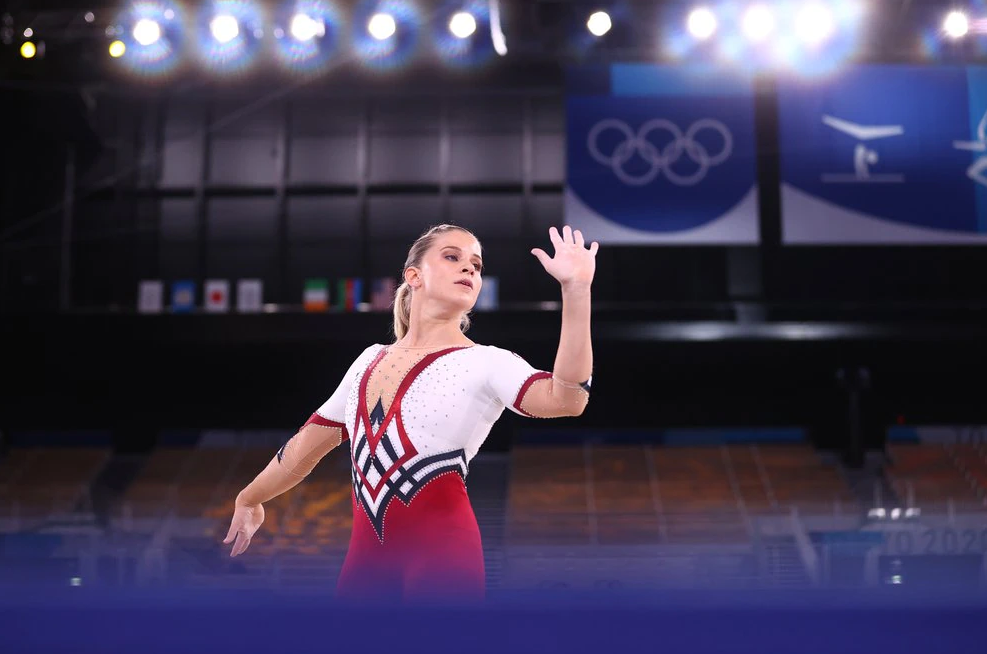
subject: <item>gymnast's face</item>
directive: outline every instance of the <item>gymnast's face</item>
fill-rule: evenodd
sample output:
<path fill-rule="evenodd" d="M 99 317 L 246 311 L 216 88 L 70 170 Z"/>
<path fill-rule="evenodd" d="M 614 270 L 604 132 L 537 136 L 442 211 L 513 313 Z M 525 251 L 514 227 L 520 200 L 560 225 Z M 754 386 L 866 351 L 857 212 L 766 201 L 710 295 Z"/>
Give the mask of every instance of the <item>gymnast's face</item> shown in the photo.
<path fill-rule="evenodd" d="M 467 312 L 473 309 L 482 284 L 482 249 L 479 242 L 469 233 L 458 230 L 450 230 L 437 235 L 429 250 L 424 255 L 420 270 L 409 269 L 413 277 L 411 281 L 416 293 L 423 293 L 427 299 L 438 302 L 457 312 Z"/>

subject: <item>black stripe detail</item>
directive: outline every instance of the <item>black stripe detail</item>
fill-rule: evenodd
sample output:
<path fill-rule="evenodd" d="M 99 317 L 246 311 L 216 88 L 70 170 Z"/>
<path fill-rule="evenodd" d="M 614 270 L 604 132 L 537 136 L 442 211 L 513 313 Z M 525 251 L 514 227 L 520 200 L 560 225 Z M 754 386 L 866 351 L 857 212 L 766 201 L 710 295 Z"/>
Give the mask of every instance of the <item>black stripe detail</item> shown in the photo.
<path fill-rule="evenodd" d="M 357 473 L 355 458 L 352 474 L 354 493 L 380 540 L 383 541 L 383 520 L 388 506 L 395 496 L 407 506 L 415 495 L 427 484 L 439 475 L 455 471 L 465 481 L 467 467 L 465 451 L 460 450 L 433 455 L 416 462 L 411 468 L 399 467 L 395 478 L 384 478 L 379 511 L 375 514 L 361 492 L 362 480 Z M 427 466 L 447 461 L 448 464 L 436 468 L 417 481 L 413 475 Z M 368 461 L 373 461 L 378 472 L 383 477 L 385 471 L 375 457 L 369 457 Z M 402 492 L 401 487 L 406 483 L 412 484 L 407 492 Z M 383 438 L 387 438 L 386 433 Z"/>

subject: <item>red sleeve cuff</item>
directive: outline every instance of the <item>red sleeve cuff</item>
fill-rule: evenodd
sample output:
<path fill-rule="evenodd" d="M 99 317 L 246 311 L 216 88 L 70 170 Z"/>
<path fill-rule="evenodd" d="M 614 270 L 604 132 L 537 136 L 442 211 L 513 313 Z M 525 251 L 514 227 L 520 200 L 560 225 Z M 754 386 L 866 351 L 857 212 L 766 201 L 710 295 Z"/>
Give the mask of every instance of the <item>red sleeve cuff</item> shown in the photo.
<path fill-rule="evenodd" d="M 517 411 L 528 417 L 533 417 L 532 415 L 522 409 L 521 407 L 525 394 L 534 382 L 543 379 L 550 379 L 553 375 L 548 372 L 539 371 L 528 377 L 520 388 L 513 406 Z"/>
<path fill-rule="evenodd" d="M 313 424 L 324 427 L 336 427 L 341 429 L 342 435 L 341 442 L 349 439 L 348 433 L 344 423 L 327 419 L 317 413 L 313 413 L 303 426 L 303 428 L 309 424 Z"/>

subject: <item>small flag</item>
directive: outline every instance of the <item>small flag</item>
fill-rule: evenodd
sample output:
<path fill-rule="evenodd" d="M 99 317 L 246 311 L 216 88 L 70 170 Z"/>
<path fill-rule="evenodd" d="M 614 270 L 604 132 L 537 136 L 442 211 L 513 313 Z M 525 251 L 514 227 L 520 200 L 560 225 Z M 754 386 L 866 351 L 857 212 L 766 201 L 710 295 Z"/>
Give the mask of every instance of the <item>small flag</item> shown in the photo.
<path fill-rule="evenodd" d="M 229 311 L 229 284 L 228 280 L 214 280 L 206 280 L 204 291 L 206 311 L 212 313 L 224 313 Z"/>
<path fill-rule="evenodd" d="M 243 279 L 238 281 L 237 286 L 237 311 L 241 313 L 257 313 L 262 310 L 263 296 L 263 284 L 262 280 L 254 279 Z"/>
<path fill-rule="evenodd" d="M 190 280 L 173 281 L 172 288 L 171 308 L 173 313 L 187 313 L 192 311 L 195 306 L 195 282 Z"/>
<path fill-rule="evenodd" d="M 139 313 L 147 314 L 160 313 L 163 311 L 163 292 L 164 294 L 163 282 L 159 280 L 142 280 L 139 285 L 139 290 L 138 309 Z"/>
<path fill-rule="evenodd" d="M 325 279 L 318 278 L 316 279 L 308 279 L 305 283 L 303 300 L 305 312 L 324 312 L 328 310 L 329 302 L 328 281 Z"/>
<path fill-rule="evenodd" d="M 362 298 L 362 280 L 358 278 L 343 278 L 338 281 L 337 307 L 344 311 L 351 312 L 357 310 Z"/>
<path fill-rule="evenodd" d="M 394 277 L 377 278 L 372 282 L 371 303 L 371 309 L 374 311 L 388 311 L 391 307 L 396 289 L 396 281 Z"/>
<path fill-rule="evenodd" d="M 475 307 L 479 311 L 487 311 L 497 309 L 499 305 L 498 298 L 498 278 L 483 276 L 481 289 Z"/>

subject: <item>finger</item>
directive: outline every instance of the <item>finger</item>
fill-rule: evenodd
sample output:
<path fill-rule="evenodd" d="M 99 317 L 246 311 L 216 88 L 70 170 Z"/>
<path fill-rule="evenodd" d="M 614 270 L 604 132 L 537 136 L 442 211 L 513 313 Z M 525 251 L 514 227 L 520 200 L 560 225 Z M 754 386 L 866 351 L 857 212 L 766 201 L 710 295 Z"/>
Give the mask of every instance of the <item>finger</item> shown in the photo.
<path fill-rule="evenodd" d="M 572 230 L 570 226 L 565 225 L 563 229 L 563 240 L 566 244 L 570 244 L 574 243 L 573 238 Z"/>
<path fill-rule="evenodd" d="M 577 229 L 573 231 L 573 236 L 575 244 L 581 248 L 585 246 L 585 243 L 583 235 L 581 231 Z"/>
<path fill-rule="evenodd" d="M 231 524 L 227 535 L 223 541 L 224 544 L 228 544 L 232 542 L 237 532 L 236 525 L 235 527 L 235 522 L 231 523 Z"/>
<path fill-rule="evenodd" d="M 550 228 L 549 233 L 550 239 L 554 246 L 557 248 L 563 244 L 562 238 L 557 228 L 553 226 Z"/>
<path fill-rule="evenodd" d="M 599 243 L 594 241 L 591 245 L 589 250 L 591 254 L 595 256 L 599 248 Z"/>
<path fill-rule="evenodd" d="M 243 553 L 247 548 L 250 542 L 250 538 L 246 536 L 243 532 L 237 532 L 237 538 L 231 553 L 231 557 L 237 556 Z"/>
<path fill-rule="evenodd" d="M 540 249 L 536 248 L 530 251 L 539 261 L 545 267 L 550 260 L 551 260 L 548 254 Z"/>

